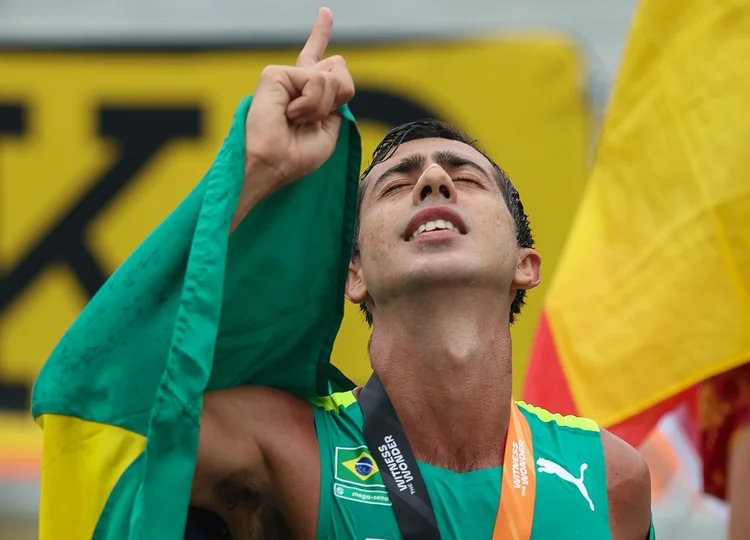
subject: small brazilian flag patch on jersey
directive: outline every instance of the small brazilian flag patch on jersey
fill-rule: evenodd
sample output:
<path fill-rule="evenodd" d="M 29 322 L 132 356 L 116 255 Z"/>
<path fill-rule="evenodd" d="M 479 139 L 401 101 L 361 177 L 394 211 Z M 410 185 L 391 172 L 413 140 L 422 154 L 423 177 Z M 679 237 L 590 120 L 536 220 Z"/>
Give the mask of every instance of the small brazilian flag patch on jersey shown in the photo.
<path fill-rule="evenodd" d="M 360 455 L 355 458 L 343 462 L 342 464 L 358 478 L 365 483 L 370 478 L 375 475 L 378 471 L 377 465 L 373 461 L 372 456 L 366 452 L 362 451 Z"/>
<path fill-rule="evenodd" d="M 336 463 L 334 490 L 334 495 L 338 498 L 360 503 L 390 506 L 390 501 L 380 473 L 376 463 L 366 446 L 354 447 L 356 448 L 336 447 L 335 463 Z"/>
<path fill-rule="evenodd" d="M 354 448 L 348 448 L 336 447 L 336 478 L 338 481 L 371 487 L 384 487 L 379 470 L 375 461 L 365 446 Z"/>

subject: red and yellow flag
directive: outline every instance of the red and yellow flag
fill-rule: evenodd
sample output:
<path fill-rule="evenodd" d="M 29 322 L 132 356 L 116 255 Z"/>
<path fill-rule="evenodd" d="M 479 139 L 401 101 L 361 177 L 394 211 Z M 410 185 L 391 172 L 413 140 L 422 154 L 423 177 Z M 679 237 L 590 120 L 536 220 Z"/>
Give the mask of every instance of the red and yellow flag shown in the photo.
<path fill-rule="evenodd" d="M 750 2 L 746 0 L 643 0 L 637 11 L 590 178 L 564 254 L 549 291 L 528 370 L 524 399 L 552 410 L 591 417 L 636 445 L 669 406 L 683 398 L 697 382 L 750 360 L 750 69 Z"/>

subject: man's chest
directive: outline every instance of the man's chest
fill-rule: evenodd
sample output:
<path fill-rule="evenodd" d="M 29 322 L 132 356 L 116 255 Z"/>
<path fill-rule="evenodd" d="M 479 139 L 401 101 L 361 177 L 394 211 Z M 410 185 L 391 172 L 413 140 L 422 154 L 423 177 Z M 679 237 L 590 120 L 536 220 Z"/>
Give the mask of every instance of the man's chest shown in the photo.
<path fill-rule="evenodd" d="M 425 481 L 442 537 L 446 539 L 457 538 L 491 539 L 501 500 L 512 488 L 501 488 L 504 471 L 513 485 L 526 483 L 532 475 L 535 483 L 531 540 L 594 538 L 606 540 L 610 535 L 605 461 L 598 431 L 565 418 L 529 412 L 523 412 L 529 421 L 532 440 L 528 446 L 530 459 L 524 461 L 529 465 L 526 469 L 514 466 L 512 460 L 504 466 L 461 473 L 420 463 L 418 468 Z M 333 409 L 322 407 L 314 410 L 320 469 L 317 538 L 390 539 L 401 538 L 381 471 L 364 441 L 361 412 L 357 406 L 344 403 Z M 404 471 L 387 471 L 398 482 Z"/>
<path fill-rule="evenodd" d="M 402 537 L 379 469 L 365 445 L 333 448 L 331 465 L 321 471 L 318 539 L 337 538 L 397 540 Z M 574 468 L 540 456 L 533 472 L 518 473 L 518 483 L 526 482 L 525 474 L 535 474 L 536 488 L 531 540 L 595 538 L 604 539 L 609 538 L 609 521 L 606 497 L 602 499 L 603 490 L 594 484 L 600 480 L 595 475 L 585 476 L 590 465 L 578 462 Z M 505 518 L 497 513 L 502 495 L 501 488 L 502 468 L 498 467 L 462 473 L 455 472 L 420 463 L 418 467 L 426 483 L 442 537 L 446 540 L 468 538 L 491 539 L 497 520 Z"/>

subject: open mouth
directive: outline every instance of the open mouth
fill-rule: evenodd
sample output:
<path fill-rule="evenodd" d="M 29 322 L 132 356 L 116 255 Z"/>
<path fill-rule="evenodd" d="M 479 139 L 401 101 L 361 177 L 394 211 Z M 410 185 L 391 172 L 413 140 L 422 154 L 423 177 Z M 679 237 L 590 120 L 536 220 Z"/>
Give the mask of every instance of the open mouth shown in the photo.
<path fill-rule="evenodd" d="M 412 239 L 424 233 L 429 233 L 433 231 L 445 231 L 443 230 L 452 231 L 457 233 L 459 232 L 452 222 L 447 220 L 439 219 L 429 221 L 419 226 L 413 233 L 411 237 Z"/>
<path fill-rule="evenodd" d="M 466 225 L 458 212 L 447 206 L 436 206 L 423 209 L 415 214 L 409 222 L 404 232 L 404 240 L 410 241 L 420 237 L 428 237 L 433 238 L 444 237 L 448 237 L 452 235 L 462 235 L 467 233 Z"/>

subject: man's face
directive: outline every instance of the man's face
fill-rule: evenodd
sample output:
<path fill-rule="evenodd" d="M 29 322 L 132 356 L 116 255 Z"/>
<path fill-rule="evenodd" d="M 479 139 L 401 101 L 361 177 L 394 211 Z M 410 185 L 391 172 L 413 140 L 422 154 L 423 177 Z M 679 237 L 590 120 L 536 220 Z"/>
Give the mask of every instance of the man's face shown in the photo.
<path fill-rule="evenodd" d="M 480 152 L 462 142 L 433 138 L 412 141 L 402 144 L 390 158 L 375 166 L 366 178 L 360 211 L 360 255 L 352 263 L 347 290 L 348 298 L 357 303 L 369 298 L 377 306 L 379 302 L 416 288 L 460 284 L 496 288 L 498 292 L 512 298 L 511 288 L 520 286 L 516 281 L 520 261 L 513 220 L 503 198 L 492 164 Z"/>

